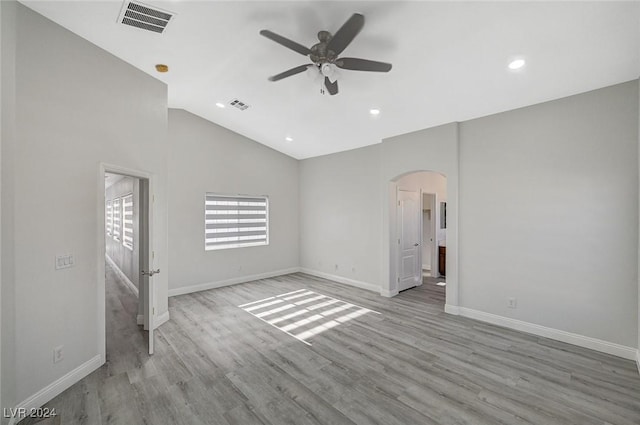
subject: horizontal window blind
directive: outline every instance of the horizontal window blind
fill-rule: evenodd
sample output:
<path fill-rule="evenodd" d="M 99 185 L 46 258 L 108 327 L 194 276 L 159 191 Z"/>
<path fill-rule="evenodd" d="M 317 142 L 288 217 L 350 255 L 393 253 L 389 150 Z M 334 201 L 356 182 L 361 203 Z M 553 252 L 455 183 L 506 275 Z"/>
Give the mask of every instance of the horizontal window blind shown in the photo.
<path fill-rule="evenodd" d="M 268 197 L 260 197 L 230 196 L 207 193 L 205 201 L 205 250 L 211 250 L 242 247 L 268 244 Z"/>
<path fill-rule="evenodd" d="M 118 241 L 122 240 L 121 239 L 121 216 L 122 212 L 121 207 L 121 199 L 119 198 L 113 200 L 112 206 L 113 216 L 113 238 Z"/>
<path fill-rule="evenodd" d="M 134 195 L 130 194 L 122 198 L 122 227 L 123 233 L 122 237 L 123 245 L 132 251 L 133 249 L 133 196 Z"/>
<path fill-rule="evenodd" d="M 113 219 L 112 202 L 113 201 L 110 200 L 106 201 L 106 231 L 107 235 L 112 236 Z"/>

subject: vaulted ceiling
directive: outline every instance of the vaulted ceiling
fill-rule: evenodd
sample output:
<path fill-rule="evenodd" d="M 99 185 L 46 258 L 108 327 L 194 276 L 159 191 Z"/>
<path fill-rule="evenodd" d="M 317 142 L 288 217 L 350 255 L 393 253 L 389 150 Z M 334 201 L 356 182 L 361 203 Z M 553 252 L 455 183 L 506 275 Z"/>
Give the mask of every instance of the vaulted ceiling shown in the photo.
<path fill-rule="evenodd" d="M 117 23 L 123 1 L 25 1 L 21 3 L 169 85 L 169 106 L 184 109 L 298 159 L 311 157 L 379 143 L 383 138 L 455 121 L 462 121 L 635 79 L 640 75 L 640 2 L 480 2 L 312 1 L 143 1 L 147 4 L 176 13 L 162 35 Z M 336 31 L 355 12 L 365 15 L 365 28 L 346 49 L 343 55 L 393 63 L 390 73 L 342 71 L 339 78 L 340 93 L 334 97 L 320 94 L 320 83 L 303 73 L 275 82 L 267 81 L 268 77 L 295 66 L 309 63 L 309 59 L 258 34 L 266 28 L 309 47 L 316 43 L 318 30 Z M 515 57 L 525 58 L 526 65 L 515 72 L 506 66 Z M 244 112 L 227 104 L 236 98 L 250 106 Z M 171 71 L 162 75 L 154 69 L 157 63 L 167 64 Z M 368 112 L 373 108 L 381 110 L 377 117 Z"/>

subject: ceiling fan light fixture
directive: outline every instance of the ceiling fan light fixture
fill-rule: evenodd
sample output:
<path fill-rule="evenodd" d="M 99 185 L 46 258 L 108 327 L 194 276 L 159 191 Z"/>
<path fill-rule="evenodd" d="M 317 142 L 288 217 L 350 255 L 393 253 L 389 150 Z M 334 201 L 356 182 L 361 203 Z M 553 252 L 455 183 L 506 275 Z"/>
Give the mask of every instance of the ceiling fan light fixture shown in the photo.
<path fill-rule="evenodd" d="M 381 111 L 379 109 L 375 108 L 369 110 L 370 115 L 374 116 L 378 116 L 379 115 Z"/>
<path fill-rule="evenodd" d="M 323 76 L 331 78 L 332 77 L 334 73 L 334 69 L 332 65 L 329 63 L 326 63 L 322 64 L 320 69 Z"/>

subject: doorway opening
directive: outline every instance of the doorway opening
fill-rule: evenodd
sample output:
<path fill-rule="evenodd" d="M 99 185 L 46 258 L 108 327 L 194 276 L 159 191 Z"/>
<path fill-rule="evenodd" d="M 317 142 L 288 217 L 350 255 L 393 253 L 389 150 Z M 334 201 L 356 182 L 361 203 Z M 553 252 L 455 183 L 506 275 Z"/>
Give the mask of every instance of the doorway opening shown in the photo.
<path fill-rule="evenodd" d="M 151 237 L 153 204 L 151 194 L 152 176 L 144 173 L 113 166 L 100 165 L 100 190 L 98 218 L 102 216 L 100 234 L 101 248 L 98 253 L 100 266 L 98 271 L 99 291 L 99 343 L 103 361 L 116 361 L 114 354 L 131 350 L 153 354 L 154 348 L 153 340 L 154 318 L 154 293 L 150 276 L 157 272 L 152 269 L 153 255 Z"/>
<path fill-rule="evenodd" d="M 395 214 L 390 214 L 396 218 L 390 221 L 391 233 L 395 233 L 395 243 L 391 245 L 396 254 L 392 256 L 392 262 L 395 258 L 395 270 L 398 293 L 420 287 L 421 294 L 431 302 L 444 305 L 446 293 L 446 224 L 447 180 L 445 176 L 439 173 L 428 171 L 419 171 L 404 175 L 395 181 Z"/>
<path fill-rule="evenodd" d="M 140 277 L 140 267 L 139 263 L 140 251 L 140 179 L 126 175 L 106 172 L 105 177 L 105 255 L 107 275 L 107 292 L 111 289 L 108 284 L 123 283 L 128 291 L 123 293 L 121 297 L 130 294 L 135 297 L 136 307 L 132 317 L 139 325 L 143 325 L 143 308 L 142 299 L 139 295 Z M 109 278 L 110 272 L 116 275 Z"/>

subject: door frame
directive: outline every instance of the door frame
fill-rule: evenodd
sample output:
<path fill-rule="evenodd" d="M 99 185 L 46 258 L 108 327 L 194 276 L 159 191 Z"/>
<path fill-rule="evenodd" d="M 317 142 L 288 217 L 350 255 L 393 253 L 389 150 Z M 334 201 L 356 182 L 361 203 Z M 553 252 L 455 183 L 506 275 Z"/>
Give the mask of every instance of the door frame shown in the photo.
<path fill-rule="evenodd" d="M 432 239 L 429 244 L 431 248 L 431 269 L 430 269 L 432 277 L 440 277 L 438 258 L 438 246 L 437 233 L 440 220 L 435 219 L 440 216 L 438 212 L 435 211 L 438 204 L 438 198 L 436 193 L 423 192 L 423 201 L 422 210 L 424 213 L 424 195 L 430 195 L 432 201 L 430 206 L 431 214 L 431 233 Z M 424 240 L 421 242 L 424 244 Z"/>
<path fill-rule="evenodd" d="M 383 176 L 380 183 L 383 233 L 382 242 L 380 278 L 381 282 L 380 295 L 384 297 L 392 297 L 398 294 L 396 271 L 396 256 L 394 244 L 396 212 L 395 193 L 398 182 L 402 177 L 412 173 L 425 171 L 438 173 L 447 178 L 447 250 L 446 267 L 447 271 L 446 286 L 446 299 L 444 310 L 448 314 L 458 315 L 460 311 L 459 303 L 458 266 L 458 197 L 459 189 L 457 169 L 449 173 L 438 171 L 437 167 L 431 169 L 418 167 L 414 169 L 410 168 L 398 174 L 394 173 L 392 177 Z"/>
<path fill-rule="evenodd" d="M 148 205 L 147 230 L 147 246 L 148 254 L 151 255 L 153 248 L 153 214 L 152 199 L 156 182 L 156 176 L 149 172 L 101 162 L 98 167 L 97 200 L 97 268 L 97 321 L 98 325 L 97 332 L 97 338 L 98 352 L 101 357 L 101 364 L 106 363 L 106 294 L 105 261 L 106 248 L 105 231 L 105 173 L 111 173 L 124 175 L 148 181 L 148 189 L 147 198 Z M 139 300 L 149 299 L 151 309 L 155 309 L 155 287 L 147 285 L 151 290 L 148 295 L 144 287 L 145 278 L 139 280 Z M 154 328 L 153 315 L 151 315 L 151 323 L 144 323 L 151 334 Z M 143 258 L 142 249 L 140 249 L 139 258 Z M 140 220 L 142 220 L 142 214 L 139 214 Z"/>
<path fill-rule="evenodd" d="M 395 202 L 396 210 L 395 219 L 396 223 L 395 228 L 395 237 L 396 239 L 400 238 L 400 225 L 401 221 L 399 213 L 399 191 L 418 192 L 419 202 L 418 208 L 419 212 L 418 223 L 418 230 L 417 228 L 419 245 L 417 254 L 419 274 L 415 287 L 422 285 L 422 263 L 423 231 L 422 224 L 423 196 L 422 188 L 417 189 L 400 186 L 396 186 L 395 197 Z M 399 244 L 395 243 L 396 258 L 395 277 L 397 283 L 399 283 L 400 278 L 401 262 L 402 250 L 397 248 Z"/>

